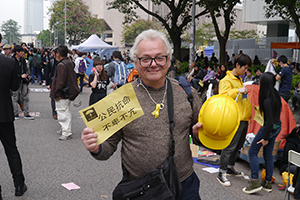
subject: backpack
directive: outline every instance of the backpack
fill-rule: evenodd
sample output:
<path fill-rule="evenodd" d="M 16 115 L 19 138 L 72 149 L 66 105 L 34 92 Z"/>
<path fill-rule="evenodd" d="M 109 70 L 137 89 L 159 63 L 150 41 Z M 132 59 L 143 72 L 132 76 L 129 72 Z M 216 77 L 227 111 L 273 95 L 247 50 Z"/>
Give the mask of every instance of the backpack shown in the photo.
<path fill-rule="evenodd" d="M 124 85 L 126 83 L 127 73 L 127 68 L 125 63 L 121 61 L 122 62 L 118 63 L 116 61 L 112 61 L 115 63 L 114 70 L 115 68 L 114 77 L 114 83 L 116 83 L 118 85 Z"/>
<path fill-rule="evenodd" d="M 178 80 L 178 84 L 182 87 L 187 94 L 188 96 L 187 95 L 187 100 L 188 100 L 190 104 L 192 109 L 193 109 L 193 97 L 191 89 L 191 85 L 190 84 L 186 79 L 184 76 L 180 75 L 179 75 L 174 78 L 177 80 Z"/>
<path fill-rule="evenodd" d="M 81 60 L 80 60 L 79 64 L 78 71 L 80 74 L 84 74 L 86 71 L 86 65 L 83 59 Z"/>
<path fill-rule="evenodd" d="M 42 67 L 42 63 L 40 59 L 37 54 L 35 55 L 33 55 L 31 63 L 34 68 L 41 68 Z"/>

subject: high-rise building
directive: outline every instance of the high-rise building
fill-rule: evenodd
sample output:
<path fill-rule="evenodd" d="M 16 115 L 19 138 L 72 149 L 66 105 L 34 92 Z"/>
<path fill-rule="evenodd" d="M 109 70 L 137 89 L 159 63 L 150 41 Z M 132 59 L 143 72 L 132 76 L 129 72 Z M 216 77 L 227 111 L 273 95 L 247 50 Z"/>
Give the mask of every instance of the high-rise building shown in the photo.
<path fill-rule="evenodd" d="M 25 15 L 24 17 L 25 21 L 24 26 L 24 30 L 25 34 L 31 34 L 37 31 L 38 32 L 43 30 L 44 18 L 44 0 L 25 0 Z"/>

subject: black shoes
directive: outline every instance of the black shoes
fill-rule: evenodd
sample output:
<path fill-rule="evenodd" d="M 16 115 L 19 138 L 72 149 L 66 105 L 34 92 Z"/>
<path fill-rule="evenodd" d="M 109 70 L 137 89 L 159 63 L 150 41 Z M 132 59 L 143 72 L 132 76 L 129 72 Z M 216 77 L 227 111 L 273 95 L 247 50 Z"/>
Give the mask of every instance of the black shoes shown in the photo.
<path fill-rule="evenodd" d="M 27 187 L 25 183 L 24 184 L 15 188 L 15 196 L 21 196 L 27 191 Z"/>
<path fill-rule="evenodd" d="M 243 177 L 244 175 L 244 173 L 242 172 L 237 171 L 233 168 L 228 168 L 226 174 L 229 176 Z"/>
<path fill-rule="evenodd" d="M 0 200 L 2 200 L 1 191 L 1 185 L 0 188 Z"/>

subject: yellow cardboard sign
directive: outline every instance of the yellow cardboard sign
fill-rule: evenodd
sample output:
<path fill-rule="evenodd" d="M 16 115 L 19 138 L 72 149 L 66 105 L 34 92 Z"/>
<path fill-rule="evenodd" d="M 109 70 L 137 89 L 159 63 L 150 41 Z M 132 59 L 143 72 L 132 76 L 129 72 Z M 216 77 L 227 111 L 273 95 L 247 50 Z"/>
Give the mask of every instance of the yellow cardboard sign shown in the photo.
<path fill-rule="evenodd" d="M 79 111 L 79 112 L 87 127 L 93 128 L 98 135 L 98 139 L 97 144 L 101 144 L 111 136 L 123 127 L 132 121 L 145 114 L 144 113 L 139 103 L 134 90 L 132 84 L 126 84 L 121 87 L 104 98 L 96 103 L 90 106 Z"/>
<path fill-rule="evenodd" d="M 255 114 L 254 119 L 256 122 L 262 126 L 263 126 L 264 122 L 264 118 L 263 114 L 261 114 L 259 106 L 257 106 L 253 105 L 254 111 L 255 109 Z"/>
<path fill-rule="evenodd" d="M 204 84 L 202 80 L 199 80 L 198 84 L 199 84 L 202 88 Z"/>

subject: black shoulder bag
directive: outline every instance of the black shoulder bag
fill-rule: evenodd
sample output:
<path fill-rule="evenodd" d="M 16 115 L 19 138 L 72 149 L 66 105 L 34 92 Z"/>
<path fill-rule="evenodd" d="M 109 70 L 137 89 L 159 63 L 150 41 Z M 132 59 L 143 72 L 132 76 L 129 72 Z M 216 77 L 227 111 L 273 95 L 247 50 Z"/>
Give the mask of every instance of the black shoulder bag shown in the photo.
<path fill-rule="evenodd" d="M 122 165 L 123 174 L 123 178 L 113 191 L 113 200 L 179 200 L 181 197 L 181 183 L 179 179 L 174 161 L 175 143 L 173 135 L 174 124 L 174 107 L 173 100 L 172 87 L 171 83 L 169 79 L 167 79 L 167 97 L 168 109 L 170 137 L 169 150 L 169 155 L 163 163 L 162 165 L 148 172 L 141 178 L 134 180 L 130 180 L 127 169 Z"/>

